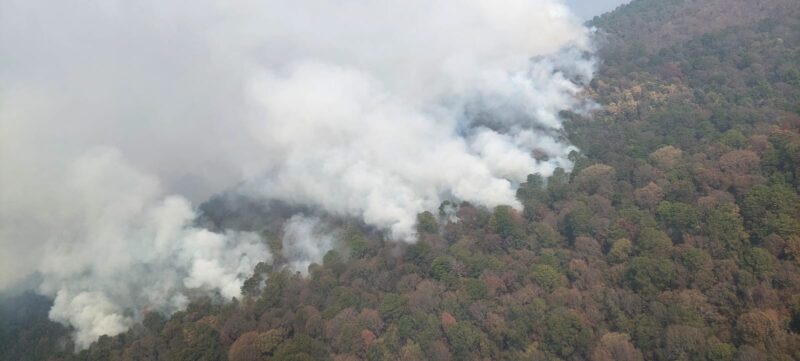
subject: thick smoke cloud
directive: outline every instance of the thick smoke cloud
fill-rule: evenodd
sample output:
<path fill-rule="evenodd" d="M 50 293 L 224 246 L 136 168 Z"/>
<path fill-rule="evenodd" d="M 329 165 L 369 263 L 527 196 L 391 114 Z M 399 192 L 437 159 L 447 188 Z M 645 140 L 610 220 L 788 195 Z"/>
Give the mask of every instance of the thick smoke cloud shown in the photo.
<path fill-rule="evenodd" d="M 138 172 L 127 165 L 116 150 L 95 149 L 68 165 L 60 184 L 62 190 L 49 200 L 53 213 L 36 220 L 49 223 L 36 241 L 34 252 L 41 254 L 37 270 L 45 280 L 39 288 L 43 293 L 56 296 L 50 315 L 51 319 L 75 326 L 77 345 L 83 348 L 104 334 L 114 335 L 124 331 L 147 311 L 157 311 L 169 314 L 185 307 L 188 302 L 186 292 L 218 294 L 224 299 L 239 297 L 242 284 L 259 261 L 271 261 L 271 256 L 257 235 L 250 233 L 215 233 L 191 226 L 196 216 L 188 201 L 180 196 L 164 196 L 155 178 Z"/>
<path fill-rule="evenodd" d="M 570 168 L 567 156 L 573 148 L 559 140 L 561 110 L 580 108 L 580 82 L 590 79 L 594 62 L 583 57 L 589 35 L 560 4 L 552 1 L 513 0 L 508 2 L 439 0 L 405 2 L 401 5 L 360 1 L 334 4 L 323 1 L 307 1 L 314 5 L 292 17 L 267 9 L 250 13 L 264 23 L 277 24 L 259 35 L 260 65 L 258 76 L 249 81 L 253 115 L 247 119 L 250 130 L 273 158 L 265 175 L 248 184 L 257 194 L 291 203 L 310 204 L 336 214 L 362 217 L 366 223 L 390 230 L 394 239 L 413 241 L 416 213 L 437 207 L 443 199 L 453 198 L 491 207 L 502 204 L 519 207 L 514 187 L 530 173 L 551 174 L 556 167 Z M 310 31 L 297 24 L 323 24 Z M 537 151 L 547 159 L 537 160 L 531 152 Z"/>
<path fill-rule="evenodd" d="M 261 240 L 251 233 L 212 232 L 197 226 L 193 204 L 223 190 L 340 216 L 354 216 L 402 241 L 413 241 L 415 214 L 453 198 L 489 207 L 505 203 L 519 208 L 514 189 L 530 173 L 551 174 L 556 167 L 571 167 L 566 155 L 574 149 L 561 139 L 559 111 L 583 109 L 580 88 L 592 75 L 589 34 L 558 0 L 415 0 L 390 2 L 301 0 L 94 1 L 0 0 L 0 289 L 33 272 L 42 275 L 41 292 L 56 298 L 50 318 L 75 327 L 78 344 L 84 347 L 100 335 L 122 333 L 148 309 L 170 313 L 185 306 L 192 294 L 217 294 L 224 298 L 239 296 L 239 286 L 258 261 L 271 259 Z M 302 271 L 333 243 L 313 218 L 298 216 L 286 225 L 285 249 L 291 266 Z"/>

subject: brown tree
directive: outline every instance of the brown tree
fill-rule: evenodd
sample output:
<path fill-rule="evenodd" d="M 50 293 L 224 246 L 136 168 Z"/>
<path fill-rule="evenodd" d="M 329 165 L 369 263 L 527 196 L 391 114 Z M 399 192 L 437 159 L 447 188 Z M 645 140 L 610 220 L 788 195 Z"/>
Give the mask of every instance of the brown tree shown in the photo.
<path fill-rule="evenodd" d="M 591 351 L 590 358 L 591 361 L 643 361 L 642 353 L 634 347 L 630 341 L 630 337 L 626 334 L 612 332 L 604 334 L 595 348 Z"/>
<path fill-rule="evenodd" d="M 662 170 L 666 171 L 670 170 L 680 163 L 682 156 L 683 152 L 679 149 L 670 145 L 659 148 L 648 156 L 655 166 Z"/>

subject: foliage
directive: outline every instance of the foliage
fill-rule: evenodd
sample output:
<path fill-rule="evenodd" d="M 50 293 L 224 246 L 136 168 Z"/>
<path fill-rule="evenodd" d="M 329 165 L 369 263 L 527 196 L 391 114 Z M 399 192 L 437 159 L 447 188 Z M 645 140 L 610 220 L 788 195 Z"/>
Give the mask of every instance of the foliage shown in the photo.
<path fill-rule="evenodd" d="M 603 60 L 586 94 L 602 106 L 590 114 L 567 114 L 564 135 L 582 151 L 570 156 L 576 163 L 573 173 L 559 167 L 549 179 L 532 173 L 516 192 L 523 210 L 501 205 L 492 209 L 445 202 L 436 216 L 428 210 L 418 215 L 416 244 L 397 244 L 375 230 L 344 226 L 342 243 L 305 277 L 262 263 L 242 287 L 243 299 L 225 306 L 208 299 L 194 299 L 187 310 L 165 317 L 149 312 L 143 323 L 120 335 L 102 338 L 87 350 L 75 353 L 69 329 L 46 319 L 51 302 L 39 296 L 0 297 L 0 360 L 406 360 L 710 360 L 800 360 L 800 151 L 800 2 L 789 0 L 746 1 L 742 0 L 636 0 L 612 13 L 592 20 L 604 42 L 599 54 Z M 274 236 L 269 243 L 275 255 L 281 252 Z M 280 230 L 270 223 L 264 233 L 274 235 Z"/>

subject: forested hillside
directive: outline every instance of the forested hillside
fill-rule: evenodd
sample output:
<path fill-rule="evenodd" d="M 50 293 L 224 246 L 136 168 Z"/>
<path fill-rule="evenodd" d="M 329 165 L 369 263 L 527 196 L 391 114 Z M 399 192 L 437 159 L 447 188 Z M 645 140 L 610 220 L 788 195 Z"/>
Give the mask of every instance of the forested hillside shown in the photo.
<path fill-rule="evenodd" d="M 31 295 L 16 298 L 3 312 L 0 322 L 0 360 L 583 360 L 604 361 L 667 360 L 800 360 L 800 2 L 792 0 L 637 0 L 593 21 L 598 30 L 600 69 L 588 92 L 600 106 L 592 115 L 567 114 L 567 136 L 582 152 L 573 154 L 574 172 L 557 171 L 549 180 L 532 174 L 517 192 L 525 210 L 502 206 L 491 209 L 445 203 L 439 210 L 418 215 L 419 242 L 409 245 L 384 240 L 382 234 L 354 221 L 342 221 L 342 244 L 304 276 L 262 263 L 243 289 L 245 297 L 227 305 L 201 300 L 168 318 L 152 312 L 142 324 L 117 337 L 102 337 L 87 350 L 75 353 L 66 328 L 47 320 L 47 301 Z M 249 220 L 246 227 L 258 227 L 278 256 L 280 224 L 275 218 L 260 226 Z M 226 222 L 222 215 L 209 215 L 209 222 Z"/>

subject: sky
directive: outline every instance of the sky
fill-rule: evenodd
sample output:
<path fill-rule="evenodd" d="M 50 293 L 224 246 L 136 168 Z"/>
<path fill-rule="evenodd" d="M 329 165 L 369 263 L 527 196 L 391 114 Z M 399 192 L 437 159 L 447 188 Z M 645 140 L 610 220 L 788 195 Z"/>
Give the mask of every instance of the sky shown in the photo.
<path fill-rule="evenodd" d="M 618 6 L 630 2 L 630 0 L 566 0 L 566 4 L 573 10 L 573 12 L 583 19 L 588 20 L 592 19 L 593 17 L 615 9 Z"/>

